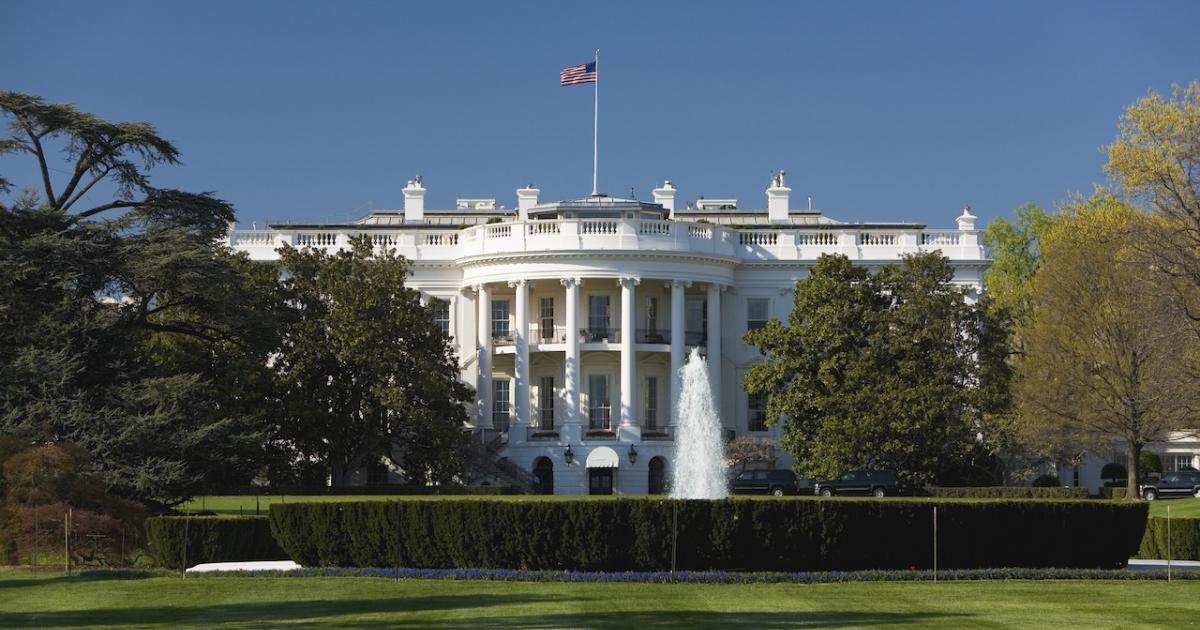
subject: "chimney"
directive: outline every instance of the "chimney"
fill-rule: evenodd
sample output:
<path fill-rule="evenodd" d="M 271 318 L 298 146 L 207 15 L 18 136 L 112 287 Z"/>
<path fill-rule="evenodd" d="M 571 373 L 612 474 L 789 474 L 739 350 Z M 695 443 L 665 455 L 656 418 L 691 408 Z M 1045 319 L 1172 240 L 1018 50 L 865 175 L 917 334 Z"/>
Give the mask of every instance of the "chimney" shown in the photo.
<path fill-rule="evenodd" d="M 518 211 L 519 219 L 523 221 L 528 219 L 528 211 L 538 204 L 538 197 L 541 189 L 534 188 L 531 184 L 516 191 L 518 202 Z"/>
<path fill-rule="evenodd" d="M 661 188 L 657 188 L 652 191 L 655 204 L 661 205 L 670 212 L 670 218 L 674 218 L 675 202 L 676 188 L 669 180 L 665 180 Z"/>
<path fill-rule="evenodd" d="M 766 192 L 768 199 L 768 217 L 770 222 L 785 222 L 788 220 L 789 206 L 789 194 L 791 189 L 785 186 L 784 180 L 785 172 L 781 170 L 772 178 L 770 187 L 767 188 Z"/>
<path fill-rule="evenodd" d="M 424 198 L 426 190 L 422 185 L 422 177 L 418 175 L 413 179 L 408 181 L 403 191 L 405 199 L 404 212 L 404 218 L 405 222 L 423 222 L 424 218 Z"/>
<path fill-rule="evenodd" d="M 969 205 L 964 207 L 963 213 L 956 219 L 959 231 L 971 231 L 975 230 L 975 221 L 977 217 L 971 214 Z"/>

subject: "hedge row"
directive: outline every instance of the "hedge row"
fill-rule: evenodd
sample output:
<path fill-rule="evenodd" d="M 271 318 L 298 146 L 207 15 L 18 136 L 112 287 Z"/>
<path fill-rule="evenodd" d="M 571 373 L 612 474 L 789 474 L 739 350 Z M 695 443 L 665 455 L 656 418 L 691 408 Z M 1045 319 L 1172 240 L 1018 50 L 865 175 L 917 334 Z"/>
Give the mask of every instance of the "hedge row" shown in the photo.
<path fill-rule="evenodd" d="M 280 495 L 334 496 L 355 495 L 385 495 L 408 496 L 441 495 L 481 495 L 485 496 L 519 494 L 518 490 L 510 486 L 494 485 L 440 485 L 367 484 L 367 485 L 321 486 L 275 486 L 271 487 L 253 486 L 230 489 L 219 494 L 259 496 Z"/>
<path fill-rule="evenodd" d="M 1195 560 L 1200 560 L 1200 518 L 1171 518 L 1169 527 L 1170 533 L 1168 538 L 1168 519 L 1160 517 L 1148 518 L 1144 535 L 1136 557 L 1150 559 Z"/>
<path fill-rule="evenodd" d="M 931 568 L 933 563 L 933 507 L 938 511 L 938 569 L 1009 567 L 1121 567 L 1138 548 L 1147 514 L 1146 505 L 1079 501 L 945 501 L 919 502 L 899 500 L 677 501 L 647 498 L 602 501 L 520 502 L 480 501 L 418 501 L 275 504 L 270 507 L 271 531 L 291 558 L 304 566 L 444 568 L 525 568 L 533 570 L 650 571 L 671 569 L 673 521 L 678 519 L 677 568 L 683 570 L 803 571 Z"/>
<path fill-rule="evenodd" d="M 1100 497 L 1105 499 L 1122 500 L 1128 497 L 1128 493 L 1127 488 L 1123 487 L 1105 487 L 1100 489 Z"/>
<path fill-rule="evenodd" d="M 158 565 L 175 569 L 187 566 L 208 562 L 266 560 L 287 559 L 287 555 L 276 542 L 272 535 L 268 517 L 154 517 L 146 520 L 146 528 L 148 549 Z"/>
<path fill-rule="evenodd" d="M 924 495 L 942 498 L 992 498 L 1015 499 L 1084 499 L 1089 498 L 1088 488 L 1074 487 L 1029 487 L 996 486 L 992 487 L 927 487 L 922 490 Z"/>

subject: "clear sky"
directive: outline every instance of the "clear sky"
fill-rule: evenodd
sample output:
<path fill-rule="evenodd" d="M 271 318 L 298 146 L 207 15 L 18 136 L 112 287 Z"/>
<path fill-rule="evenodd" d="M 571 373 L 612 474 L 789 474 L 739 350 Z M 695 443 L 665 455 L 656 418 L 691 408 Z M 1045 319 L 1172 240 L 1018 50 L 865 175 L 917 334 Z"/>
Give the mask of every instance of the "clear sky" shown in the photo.
<path fill-rule="evenodd" d="M 0 87 L 70 102 L 112 120 L 148 120 L 181 148 L 184 166 L 156 170 L 156 185 L 214 192 L 237 206 L 240 222 L 343 221 L 374 208 L 399 208 L 405 181 L 420 172 L 429 191 L 427 207 L 447 207 L 457 197 L 494 197 L 511 208 L 517 188 L 532 182 L 542 189 L 542 200 L 579 197 L 591 192 L 592 88 L 558 86 L 560 68 L 589 60 L 600 47 L 600 187 L 604 193 L 645 199 L 665 177 L 677 183 L 680 202 L 704 197 L 737 197 L 743 207 L 763 207 L 771 170 L 785 168 L 796 208 L 810 195 L 827 216 L 849 221 L 914 221 L 947 227 L 967 202 L 985 222 L 1029 200 L 1050 207 L 1102 180 L 1102 146 L 1112 141 L 1122 109 L 1148 92 L 1200 79 L 1200 2 L 589 2 L 73 2 L 0 0 Z M 0 167 L 17 184 L 33 184 L 32 173 L 9 157 Z"/>

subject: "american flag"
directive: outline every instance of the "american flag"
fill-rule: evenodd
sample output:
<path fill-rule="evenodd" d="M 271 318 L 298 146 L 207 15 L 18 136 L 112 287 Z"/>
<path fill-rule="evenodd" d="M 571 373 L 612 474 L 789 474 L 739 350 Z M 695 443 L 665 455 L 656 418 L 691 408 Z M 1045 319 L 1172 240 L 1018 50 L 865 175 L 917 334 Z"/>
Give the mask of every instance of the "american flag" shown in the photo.
<path fill-rule="evenodd" d="M 597 79 L 596 62 L 589 62 L 589 63 L 568 67 L 563 70 L 560 74 L 560 82 L 561 86 L 566 86 L 591 83 L 596 83 Z"/>

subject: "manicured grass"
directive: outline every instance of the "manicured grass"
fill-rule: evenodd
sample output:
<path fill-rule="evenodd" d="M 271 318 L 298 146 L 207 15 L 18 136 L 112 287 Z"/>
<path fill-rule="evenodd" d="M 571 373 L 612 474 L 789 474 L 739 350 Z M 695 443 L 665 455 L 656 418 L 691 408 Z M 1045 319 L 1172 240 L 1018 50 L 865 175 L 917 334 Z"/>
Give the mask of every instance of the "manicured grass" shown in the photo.
<path fill-rule="evenodd" d="M 614 500 L 637 497 L 602 496 L 526 495 L 257 495 L 211 495 L 196 498 L 180 506 L 179 510 L 204 511 L 222 515 L 254 515 L 257 508 L 258 514 L 267 515 L 269 505 L 276 503 L 370 501 L 405 500 L 429 500 L 540 501 Z M 928 497 L 888 497 L 885 501 L 945 502 L 970 502 L 1028 500 L 1057 500 L 1050 499 L 939 498 Z M 736 495 L 740 499 L 765 500 L 769 501 L 792 500 L 832 501 L 851 500 L 860 500 L 864 497 L 835 497 L 827 498 L 806 496 L 781 498 L 759 495 Z"/>
<path fill-rule="evenodd" d="M 620 498 L 615 496 L 582 496 L 524 495 L 257 495 L 211 495 L 197 498 L 180 506 L 179 510 L 204 511 L 227 515 L 254 515 L 257 507 L 259 513 L 263 515 L 267 514 L 269 505 L 275 503 L 370 501 L 405 500 L 427 500 L 432 501 L 447 500 L 554 501 L 587 500 L 612 500 Z"/>
<path fill-rule="evenodd" d="M 587 628 L 732 627 L 760 628 L 853 626 L 961 628 L 975 627 L 1016 628 L 1041 627 L 1071 628 L 1188 627 L 1200 614 L 1200 581 L 1176 582 L 1038 581 L 724 585 L 528 583 L 367 578 L 239 578 L 165 577 L 138 579 L 53 578 L 12 575 L 0 576 L 0 627 L 177 628 L 210 627 L 266 628 L 287 625 L 309 628 L 384 627 L 415 628 Z"/>
<path fill-rule="evenodd" d="M 1150 503 L 1150 516 L 1155 517 L 1167 517 L 1168 506 L 1170 510 L 1170 516 L 1173 518 L 1200 518 L 1200 499 L 1194 498 L 1183 498 L 1181 499 L 1157 500 Z"/>

